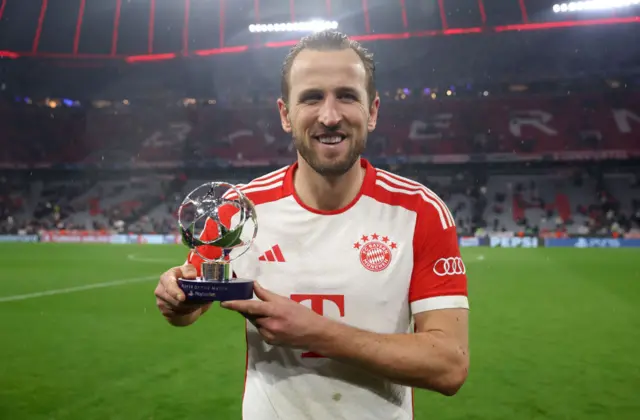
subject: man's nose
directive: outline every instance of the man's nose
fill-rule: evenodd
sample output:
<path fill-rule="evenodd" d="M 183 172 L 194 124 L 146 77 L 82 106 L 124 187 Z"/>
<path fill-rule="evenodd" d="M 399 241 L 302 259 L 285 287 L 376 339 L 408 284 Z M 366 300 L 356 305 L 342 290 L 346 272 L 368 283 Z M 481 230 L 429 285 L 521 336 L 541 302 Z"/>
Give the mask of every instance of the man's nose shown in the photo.
<path fill-rule="evenodd" d="M 340 113 L 336 105 L 335 98 L 328 97 L 325 100 L 320 110 L 319 118 L 319 122 L 328 127 L 332 127 L 336 126 L 340 123 L 342 118 Z"/>

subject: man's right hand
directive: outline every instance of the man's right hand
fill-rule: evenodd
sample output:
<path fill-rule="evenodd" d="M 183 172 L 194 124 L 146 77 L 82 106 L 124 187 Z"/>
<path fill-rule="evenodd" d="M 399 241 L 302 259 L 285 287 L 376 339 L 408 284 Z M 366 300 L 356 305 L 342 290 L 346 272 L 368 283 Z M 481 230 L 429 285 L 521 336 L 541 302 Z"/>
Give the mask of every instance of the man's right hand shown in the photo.
<path fill-rule="evenodd" d="M 177 278 L 190 279 L 195 279 L 197 275 L 197 271 L 193 265 L 187 264 L 185 265 L 172 268 L 162 275 L 154 293 L 156 297 L 156 303 L 163 316 L 174 326 L 187 326 L 193 324 L 202 314 L 208 310 L 211 305 L 210 303 L 200 304 L 195 304 L 186 302 L 184 292 L 179 288 Z"/>

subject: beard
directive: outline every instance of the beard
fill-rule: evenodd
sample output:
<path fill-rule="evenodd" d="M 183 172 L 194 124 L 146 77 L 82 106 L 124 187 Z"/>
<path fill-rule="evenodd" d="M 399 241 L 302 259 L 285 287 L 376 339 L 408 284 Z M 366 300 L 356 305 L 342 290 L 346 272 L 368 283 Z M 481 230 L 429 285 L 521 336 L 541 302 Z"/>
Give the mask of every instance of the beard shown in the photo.
<path fill-rule="evenodd" d="M 304 135 L 298 135 L 294 131 L 293 136 L 294 146 L 299 154 L 316 173 L 325 176 L 336 177 L 341 176 L 348 172 L 358 161 L 364 151 L 366 143 L 366 139 L 358 139 L 350 136 L 343 141 L 349 142 L 347 153 L 333 158 L 328 158 L 322 157 L 318 151 L 314 149 L 313 144 L 316 140 Z"/>

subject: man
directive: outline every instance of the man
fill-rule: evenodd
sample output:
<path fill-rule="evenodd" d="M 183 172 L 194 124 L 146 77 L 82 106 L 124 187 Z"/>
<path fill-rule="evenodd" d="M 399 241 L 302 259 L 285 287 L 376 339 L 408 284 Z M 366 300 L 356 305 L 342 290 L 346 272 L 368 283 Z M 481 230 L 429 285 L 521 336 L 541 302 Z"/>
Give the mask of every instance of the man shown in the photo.
<path fill-rule="evenodd" d="M 380 100 L 375 90 L 373 57 L 357 43 L 336 32 L 320 32 L 300 40 L 285 60 L 282 76 L 282 98 L 277 101 L 283 129 L 291 134 L 299 156 L 296 163 L 257 179 L 240 188 L 255 204 L 260 230 L 252 248 L 231 266 L 237 277 L 256 281 L 254 300 L 221 303 L 224 308 L 240 312 L 247 318 L 247 370 L 242 412 L 245 419 L 413 419 L 413 386 L 453 396 L 466 380 L 468 365 L 468 308 L 466 271 L 460 256 L 453 217 L 441 199 L 420 184 L 377 169 L 361 157 L 369 131 L 375 130 Z M 184 266 L 173 268 L 163 275 L 155 292 L 159 309 L 173 326 L 191 325 L 210 308 L 186 304 L 175 279 L 196 277 L 201 261 L 193 252 Z M 204 239 L 213 239 L 217 233 L 205 230 Z"/>

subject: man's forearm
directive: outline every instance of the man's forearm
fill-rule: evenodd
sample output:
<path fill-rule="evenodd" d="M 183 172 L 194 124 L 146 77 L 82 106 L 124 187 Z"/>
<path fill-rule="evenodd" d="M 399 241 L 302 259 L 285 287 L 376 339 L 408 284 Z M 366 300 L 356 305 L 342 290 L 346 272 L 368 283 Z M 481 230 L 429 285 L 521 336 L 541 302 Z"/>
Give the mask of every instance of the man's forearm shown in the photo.
<path fill-rule="evenodd" d="M 310 350 L 323 356 L 359 367 L 400 384 L 436 391 L 446 395 L 452 395 L 456 393 L 466 378 L 468 366 L 468 351 L 458 346 L 438 332 L 426 332 L 411 334 L 378 334 L 360 330 L 338 322 L 331 322 L 324 331 L 323 337 L 314 344 Z"/>
<path fill-rule="evenodd" d="M 209 304 L 187 314 L 175 314 L 172 316 L 167 316 L 166 318 L 169 323 L 173 326 L 180 327 L 185 327 L 190 325 L 196 322 L 198 318 L 204 314 L 210 307 L 212 305 Z"/>
<path fill-rule="evenodd" d="M 178 327 L 185 327 L 190 325 L 194 323 L 200 316 L 200 312 L 199 310 L 193 313 L 183 315 L 179 314 L 175 314 L 171 316 L 166 316 L 167 321 L 173 326 Z"/>

